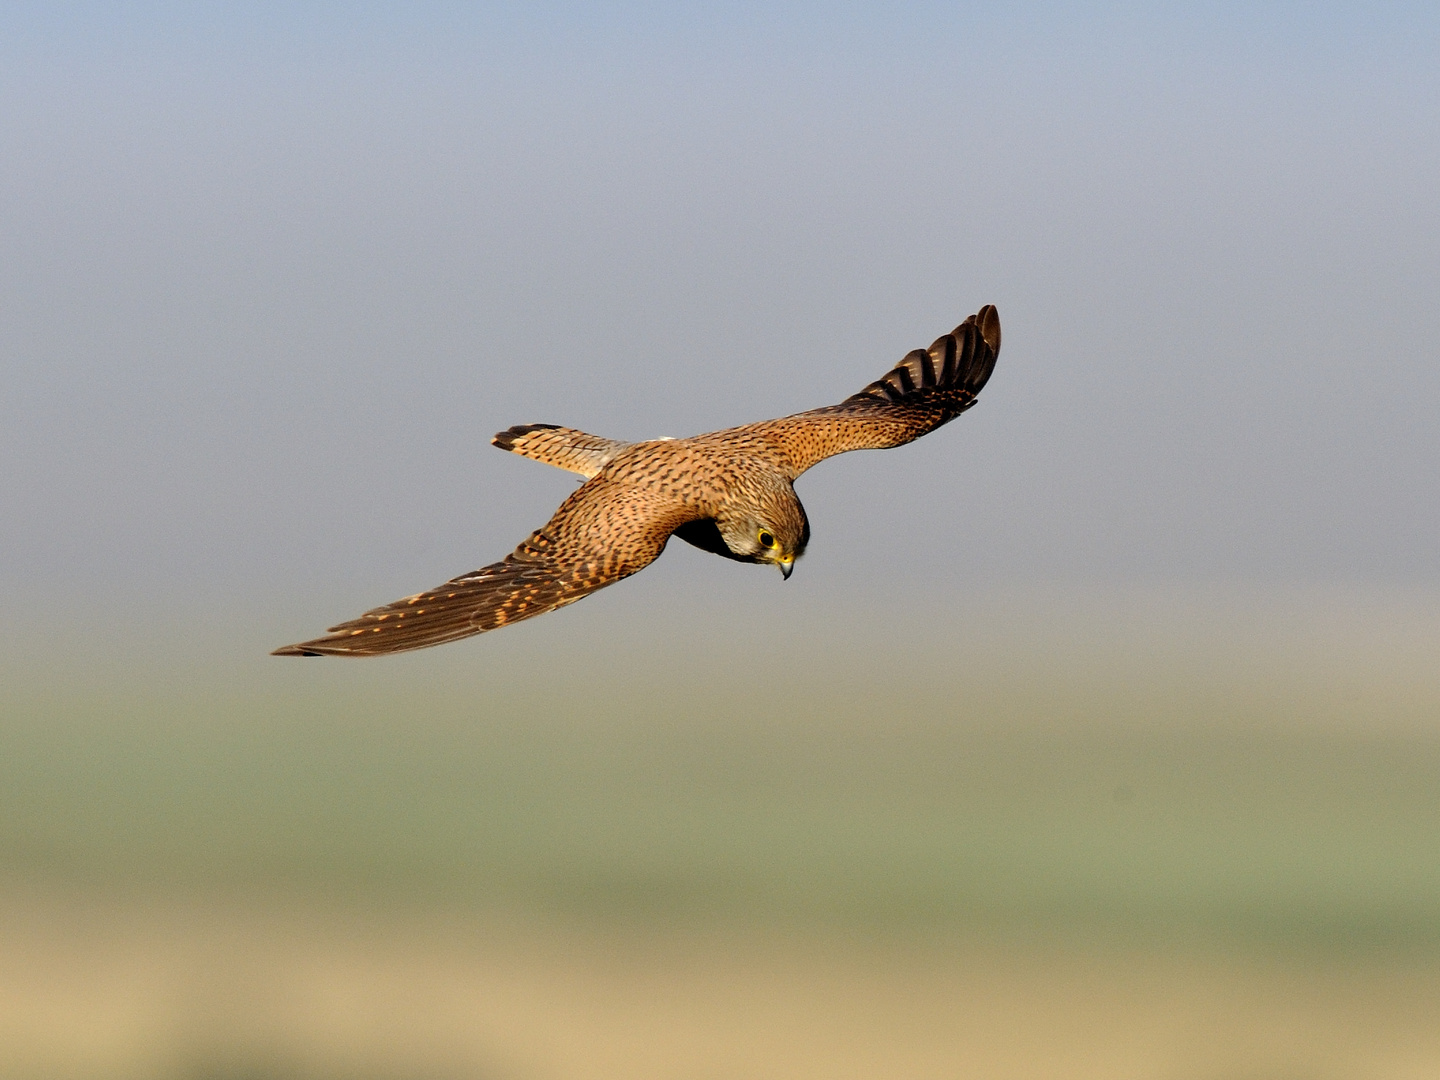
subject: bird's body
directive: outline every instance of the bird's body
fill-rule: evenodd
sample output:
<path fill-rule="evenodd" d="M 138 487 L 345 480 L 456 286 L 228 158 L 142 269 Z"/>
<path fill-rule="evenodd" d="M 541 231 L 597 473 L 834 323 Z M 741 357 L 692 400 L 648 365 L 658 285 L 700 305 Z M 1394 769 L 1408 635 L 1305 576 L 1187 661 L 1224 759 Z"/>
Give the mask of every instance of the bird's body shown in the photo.
<path fill-rule="evenodd" d="M 686 438 L 624 443 L 553 425 L 522 425 L 495 435 L 494 445 L 583 475 L 586 479 L 549 520 L 504 560 L 333 627 L 325 637 L 278 649 L 276 655 L 376 655 L 425 647 L 483 632 L 563 606 L 640 570 L 660 555 L 671 535 L 732 560 L 776 564 L 787 578 L 809 541 L 809 525 L 792 482 L 815 463 L 847 450 L 898 446 L 931 431 L 970 407 L 991 373 L 1001 343 L 996 309 L 987 306 L 925 350 L 915 350 L 884 377 L 839 404 L 791 416 Z"/>

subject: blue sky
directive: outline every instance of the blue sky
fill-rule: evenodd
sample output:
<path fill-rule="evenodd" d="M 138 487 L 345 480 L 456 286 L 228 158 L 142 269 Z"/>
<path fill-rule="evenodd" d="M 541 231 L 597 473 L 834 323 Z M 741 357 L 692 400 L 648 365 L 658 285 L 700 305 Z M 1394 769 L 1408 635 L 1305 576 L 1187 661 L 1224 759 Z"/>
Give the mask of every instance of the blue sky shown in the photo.
<path fill-rule="evenodd" d="M 543 520 L 572 486 L 563 475 L 487 447 L 488 435 L 513 423 L 551 421 L 623 438 L 690 434 L 842 399 L 987 301 L 1000 305 L 1006 348 L 980 406 L 956 424 L 904 450 L 829 461 L 799 484 L 816 536 L 792 588 L 900 587 L 931 581 L 940 592 L 1050 583 L 1329 583 L 1432 587 L 1440 576 L 1440 364 L 1440 19 L 1421 6 L 1081 7 L 575 5 L 371 6 L 6 5 L 0 55 L 0 419 L 0 589 L 11 604 L 116 612 L 159 601 L 179 625 L 239 600 L 316 610 L 314 627 L 500 557 Z M 724 595 L 743 567 L 669 551 L 674 573 Z"/>

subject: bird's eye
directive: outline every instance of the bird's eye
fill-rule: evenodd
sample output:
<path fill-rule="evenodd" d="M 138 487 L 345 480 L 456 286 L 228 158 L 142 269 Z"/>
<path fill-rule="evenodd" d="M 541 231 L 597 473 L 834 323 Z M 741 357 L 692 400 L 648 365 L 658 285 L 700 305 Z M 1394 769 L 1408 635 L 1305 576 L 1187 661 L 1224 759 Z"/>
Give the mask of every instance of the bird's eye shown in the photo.
<path fill-rule="evenodd" d="M 761 530 L 758 535 L 758 539 L 761 545 L 767 549 L 776 547 L 776 539 L 769 531 Z"/>

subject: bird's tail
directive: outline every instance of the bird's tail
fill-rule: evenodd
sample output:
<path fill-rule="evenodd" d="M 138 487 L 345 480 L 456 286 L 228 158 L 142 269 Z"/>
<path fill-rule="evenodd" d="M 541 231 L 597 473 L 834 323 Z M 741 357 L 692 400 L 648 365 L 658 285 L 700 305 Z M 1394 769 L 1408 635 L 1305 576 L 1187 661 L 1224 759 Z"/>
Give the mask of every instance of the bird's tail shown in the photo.
<path fill-rule="evenodd" d="M 627 443 L 603 438 L 573 429 L 545 424 L 516 425 L 495 435 L 491 441 L 494 446 L 582 475 L 588 479 L 594 477 Z"/>

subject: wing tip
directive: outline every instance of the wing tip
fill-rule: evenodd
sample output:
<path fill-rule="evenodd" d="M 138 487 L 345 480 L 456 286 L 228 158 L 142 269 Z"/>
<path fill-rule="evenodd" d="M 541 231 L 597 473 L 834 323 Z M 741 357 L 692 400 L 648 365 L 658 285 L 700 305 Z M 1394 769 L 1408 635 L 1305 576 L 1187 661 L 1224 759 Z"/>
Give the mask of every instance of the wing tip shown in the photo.
<path fill-rule="evenodd" d="M 968 326 L 979 339 L 980 348 L 975 348 L 971 353 L 968 370 L 957 372 L 956 384 L 973 395 L 978 395 L 990 378 L 997 361 L 1001 343 L 1001 325 L 995 305 L 986 305 L 959 326 L 954 333 L 957 339 Z"/>
<path fill-rule="evenodd" d="M 1001 325 L 997 309 L 995 305 L 988 304 L 981 307 L 978 312 L 967 321 L 973 321 L 982 338 L 997 358 L 1001 348 Z"/>
<path fill-rule="evenodd" d="M 974 314 L 968 317 L 951 332 L 957 339 L 972 331 L 980 338 L 978 344 L 988 348 L 990 353 L 998 357 L 1001 345 L 1001 325 L 997 309 L 994 305 L 986 304 Z"/>
<path fill-rule="evenodd" d="M 994 305 L 985 305 L 966 319 L 950 333 L 941 337 L 927 350 L 913 350 L 885 375 L 846 400 L 850 402 L 869 399 L 892 403 L 903 402 L 917 395 L 937 391 L 961 392 L 969 398 L 961 409 L 967 408 L 989 379 L 998 357 L 1001 336 L 999 316 Z"/>
<path fill-rule="evenodd" d="M 281 647 L 273 651 L 268 655 L 277 656 L 315 657 L 326 655 L 325 653 L 309 646 L 309 642 Z"/>

